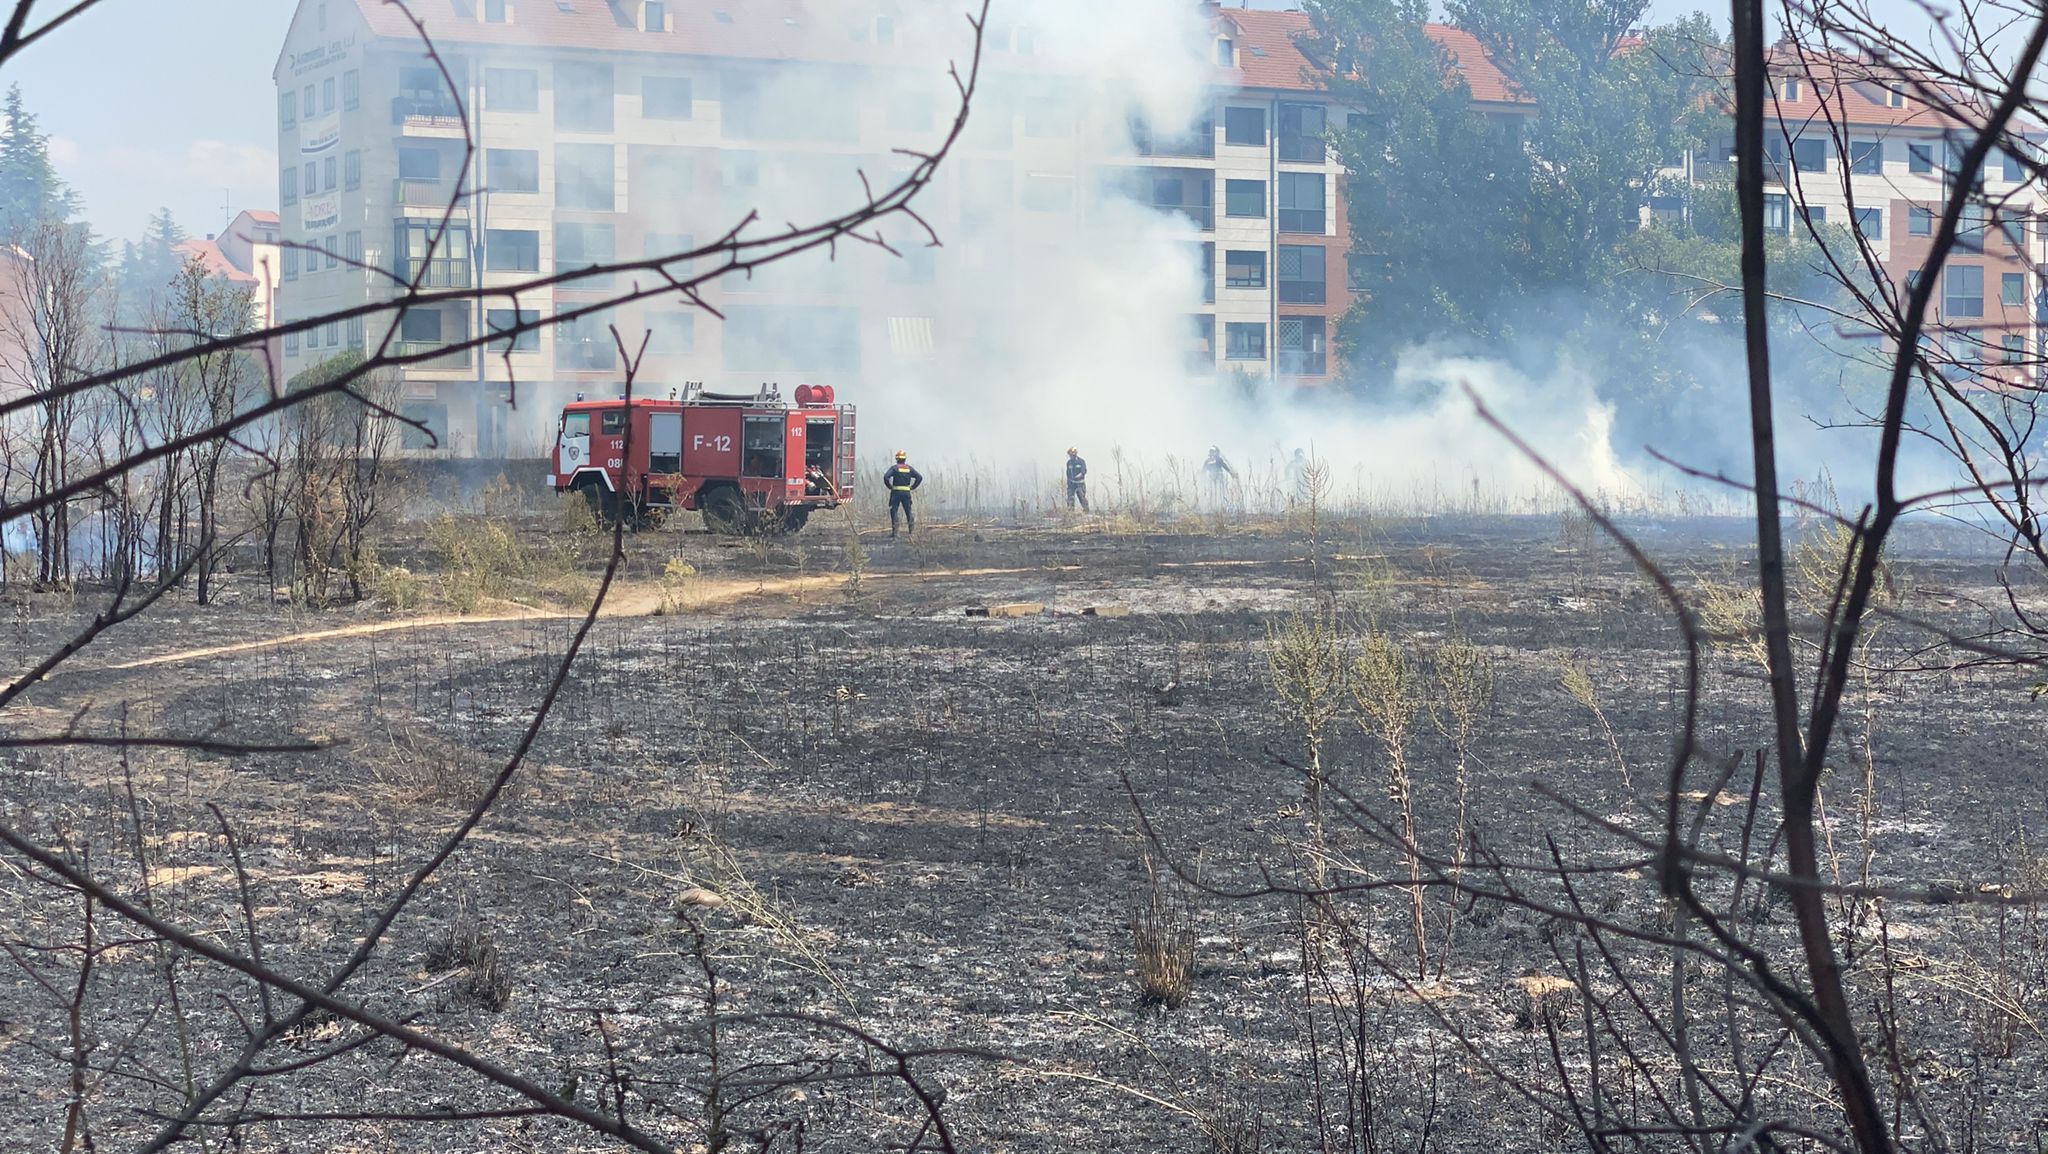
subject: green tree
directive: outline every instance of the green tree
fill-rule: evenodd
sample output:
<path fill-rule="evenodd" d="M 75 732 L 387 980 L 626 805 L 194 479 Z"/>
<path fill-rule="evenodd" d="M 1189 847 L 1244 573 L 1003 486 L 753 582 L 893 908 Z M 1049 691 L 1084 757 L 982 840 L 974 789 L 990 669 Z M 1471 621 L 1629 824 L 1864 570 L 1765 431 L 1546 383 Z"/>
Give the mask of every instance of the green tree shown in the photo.
<path fill-rule="evenodd" d="M 1454 0 L 1449 10 L 1455 25 L 1474 36 L 1507 79 L 1512 104 L 1476 105 L 1459 61 L 1424 27 L 1429 10 L 1421 0 L 1319 0 L 1311 7 L 1336 76 L 1332 93 L 1360 112 L 1336 140 L 1352 176 L 1348 204 L 1365 298 L 1346 322 L 1343 334 L 1354 366 L 1381 369 L 1400 349 L 1429 338 L 1462 337 L 1497 346 L 1532 332 L 1549 338 L 1583 320 L 1613 315 L 1620 248 L 1641 227 L 1641 214 L 1658 174 L 1712 131 L 1716 38 L 1704 16 L 1631 36 L 1647 5 L 1641 0 Z"/>
<path fill-rule="evenodd" d="M 18 83 L 9 87 L 0 113 L 4 113 L 5 124 L 0 126 L 0 237 L 13 243 L 44 222 L 66 222 L 76 210 L 76 197 L 58 176 L 48 153 L 48 138 L 40 129 L 36 116 L 27 109 Z"/>
<path fill-rule="evenodd" d="M 187 235 L 177 223 L 167 207 L 151 215 L 144 234 L 138 241 L 124 244 L 120 275 L 124 311 L 134 312 L 146 309 L 153 299 L 167 297 L 183 272 L 185 260 L 175 249 L 187 239 Z"/>

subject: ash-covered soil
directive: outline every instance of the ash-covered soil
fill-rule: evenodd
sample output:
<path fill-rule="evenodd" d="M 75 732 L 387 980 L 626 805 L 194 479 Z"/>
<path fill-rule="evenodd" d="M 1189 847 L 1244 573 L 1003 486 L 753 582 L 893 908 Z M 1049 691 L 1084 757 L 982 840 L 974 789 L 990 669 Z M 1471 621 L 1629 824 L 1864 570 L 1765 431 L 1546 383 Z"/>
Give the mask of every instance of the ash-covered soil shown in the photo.
<path fill-rule="evenodd" d="M 1642 850 L 1532 788 L 1535 781 L 1621 828 L 1655 834 L 1683 696 L 1680 636 L 1655 587 L 1579 527 L 1528 518 L 1130 537 L 1065 529 L 938 528 L 907 543 L 867 538 L 857 585 L 831 532 L 759 550 L 661 532 L 636 537 L 621 603 L 644 614 L 600 619 L 524 765 L 480 828 L 402 916 L 346 992 L 376 1008 L 661 1134 L 682 1149 L 707 1149 L 708 1087 L 738 1149 L 880 1150 L 932 1144 L 903 1085 L 849 1076 L 891 1064 L 842 1025 L 905 1049 L 961 1051 L 918 1059 L 962 1150 L 1314 1149 L 1318 1099 L 1347 1149 L 1548 1150 L 1578 1141 L 1500 1077 L 1559 1093 L 1551 1037 L 1581 1020 L 1544 1007 L 1551 980 L 1573 977 L 1586 940 L 1532 909 L 1430 897 L 1426 975 L 1416 982 L 1407 891 L 1365 888 L 1330 903 L 1356 938 L 1336 948 L 1294 897 L 1232 895 L 1304 877 L 1302 735 L 1272 689 L 1269 636 L 1293 614 L 1334 607 L 1352 641 L 1374 630 L 1423 655 L 1454 638 L 1478 647 L 1496 680 L 1465 759 L 1469 843 L 1508 862 L 1605 863 L 1576 896 L 1617 924 L 1670 924 Z M 5 712 L 11 734 L 83 731 L 335 742 L 322 753 L 231 757 L 167 750 L 9 750 L 4 819 L 185 925 L 246 952 L 251 918 L 267 965 L 318 982 L 504 765 L 532 718 L 578 623 L 560 615 L 401 626 L 373 611 L 287 614 L 247 591 L 225 607 L 174 600 L 115 630 Z M 101 910 L 83 985 L 84 904 L 8 857 L 0 916 L 12 972 L 0 988 L 0 1147 L 58 1149 L 80 1050 L 95 1149 L 130 1149 L 236 1058 L 263 1009 L 248 983 L 144 940 Z M 2048 833 L 2036 675 L 1995 666 L 1953 670 L 1927 634 L 1889 623 L 1855 692 L 1827 791 L 1829 868 L 1846 881 L 2027 886 Z M 1861 1022 L 1897 1022 L 1896 1072 L 1938 1115 L 1907 1129 L 1969 1126 L 1979 1149 L 2023 1149 L 2040 1134 L 2048 939 L 2030 911 L 1838 901 L 1840 937 Z M 613 1149 L 554 1120 L 393 1120 L 519 1104 L 500 1089 L 321 1015 L 257 1060 L 272 1072 L 215 1103 L 213 1139 L 251 1150 Z M 2001 602 L 1992 556 L 1966 533 L 1909 532 L 1895 555 L 1896 609 L 1961 631 L 1983 627 Z M 1753 750 L 1768 743 L 1754 672 L 1734 644 L 1710 653 L 1695 791 L 1732 755 L 1744 758 L 1707 818 L 1711 846 L 1740 839 Z M 1422 840 L 1449 856 L 1458 842 L 1457 750 L 1421 709 L 1407 751 Z M 1632 527 L 1682 584 L 1739 578 L 1749 563 L 1740 525 L 1670 522 Z M 1173 1009 L 1139 997 L 1132 921 L 1153 910 L 1194 942 L 1192 992 Z M 1347 715 L 1333 724 L 1325 763 L 1370 814 L 1390 815 L 1386 748 Z M 86 595 L 18 600 L 5 657 L 21 670 L 98 610 Z M 1407 875 L 1388 847 L 1335 820 L 1329 838 L 1338 880 L 1367 886 Z M 1765 1107 L 1797 1114 L 1824 1083 L 1810 1064 L 1784 1055 L 1754 1091 Z M 1711 1006 L 1720 972 L 1699 966 L 1703 1056 L 1747 1027 Z M 1790 965 L 1789 913 L 1759 906 L 1756 940 Z M 1042 616 L 969 618 L 967 607 L 1042 602 Z M 1342 980 L 1304 955 L 1384 962 Z M 1332 1096 L 1332 1054 L 1347 1054 L 1354 1092 Z M 249 887 L 246 919 L 223 819 L 241 851 Z M 1618 1004 L 1636 996 L 1611 974 L 1590 983 Z M 697 575 L 657 590 L 672 554 Z"/>

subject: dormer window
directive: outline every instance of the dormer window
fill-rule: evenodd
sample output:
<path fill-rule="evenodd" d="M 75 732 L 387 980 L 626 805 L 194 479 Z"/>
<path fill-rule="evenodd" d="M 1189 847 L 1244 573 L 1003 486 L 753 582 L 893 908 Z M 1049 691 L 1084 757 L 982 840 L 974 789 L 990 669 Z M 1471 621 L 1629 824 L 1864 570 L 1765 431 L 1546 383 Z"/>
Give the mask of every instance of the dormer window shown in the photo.
<path fill-rule="evenodd" d="M 643 30 L 650 32 L 668 32 L 668 22 L 667 3 L 663 0 L 645 0 L 643 7 Z"/>
<path fill-rule="evenodd" d="M 1897 85 L 1888 85 L 1885 89 L 1885 103 L 1887 107 L 1895 109 L 1902 109 L 1906 107 L 1907 101 L 1906 95 L 1902 87 Z"/>
<path fill-rule="evenodd" d="M 497 24 L 511 23 L 510 0 L 484 0 L 482 7 L 483 22 Z"/>
<path fill-rule="evenodd" d="M 1228 37 L 1217 39 L 1217 62 L 1220 67 L 1231 68 L 1235 66 L 1235 50 L 1234 42 Z"/>
<path fill-rule="evenodd" d="M 1783 80 L 1782 91 L 1782 100 L 1787 103 L 1796 103 L 1800 100 L 1801 86 L 1800 79 L 1796 77 L 1788 77 Z"/>

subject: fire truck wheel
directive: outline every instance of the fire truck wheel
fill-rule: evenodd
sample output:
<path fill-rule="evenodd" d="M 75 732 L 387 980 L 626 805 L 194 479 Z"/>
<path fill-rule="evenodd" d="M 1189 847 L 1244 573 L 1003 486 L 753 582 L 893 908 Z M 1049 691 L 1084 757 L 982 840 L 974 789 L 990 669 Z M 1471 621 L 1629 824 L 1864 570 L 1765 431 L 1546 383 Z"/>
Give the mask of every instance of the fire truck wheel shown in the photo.
<path fill-rule="evenodd" d="M 720 486 L 700 496 L 699 503 L 707 528 L 714 533 L 729 535 L 742 535 L 750 529 L 752 517 L 738 490 L 729 486 Z"/>

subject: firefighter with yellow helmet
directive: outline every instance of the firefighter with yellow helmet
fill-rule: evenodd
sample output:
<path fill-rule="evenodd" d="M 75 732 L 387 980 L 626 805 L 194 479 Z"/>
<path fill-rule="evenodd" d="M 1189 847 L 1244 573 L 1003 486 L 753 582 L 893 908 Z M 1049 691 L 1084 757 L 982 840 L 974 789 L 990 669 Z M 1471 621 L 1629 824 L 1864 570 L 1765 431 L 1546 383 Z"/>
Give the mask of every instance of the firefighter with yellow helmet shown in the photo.
<path fill-rule="evenodd" d="M 888 491 L 892 538 L 897 537 L 899 509 L 902 517 L 904 533 L 913 533 L 915 521 L 911 494 L 922 484 L 923 476 L 908 463 L 906 451 L 898 450 L 894 456 L 894 463 L 884 474 L 884 487 Z"/>

